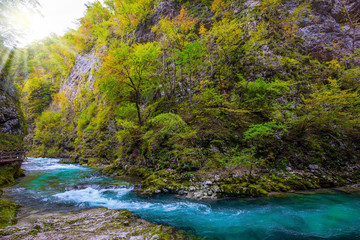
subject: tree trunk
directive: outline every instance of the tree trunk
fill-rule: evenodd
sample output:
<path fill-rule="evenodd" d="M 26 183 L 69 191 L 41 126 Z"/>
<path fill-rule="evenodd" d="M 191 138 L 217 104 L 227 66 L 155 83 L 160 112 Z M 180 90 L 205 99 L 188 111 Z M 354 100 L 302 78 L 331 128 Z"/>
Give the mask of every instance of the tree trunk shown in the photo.
<path fill-rule="evenodd" d="M 136 91 L 136 104 L 138 119 L 140 127 L 141 126 L 143 125 L 141 114 L 140 105 L 140 98 L 139 91 Z"/>

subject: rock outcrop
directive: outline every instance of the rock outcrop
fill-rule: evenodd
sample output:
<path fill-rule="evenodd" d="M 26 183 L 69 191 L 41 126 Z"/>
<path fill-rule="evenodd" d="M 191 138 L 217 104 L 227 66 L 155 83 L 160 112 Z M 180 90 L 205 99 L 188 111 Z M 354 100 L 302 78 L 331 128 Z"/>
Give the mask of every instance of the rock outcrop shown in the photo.
<path fill-rule="evenodd" d="M 19 136 L 24 134 L 24 124 L 20 110 L 17 102 L 14 98 L 10 96 L 4 91 L 0 89 L 0 133 L 8 134 L 13 135 Z"/>
<path fill-rule="evenodd" d="M 76 97 L 84 86 L 86 85 L 89 90 L 93 89 L 93 85 L 95 80 L 94 74 L 97 68 L 99 63 L 99 59 L 95 51 L 90 51 L 92 52 L 77 55 L 74 65 L 70 73 L 67 81 L 61 86 L 60 91 L 65 93 L 68 97 L 72 99 Z"/>
<path fill-rule="evenodd" d="M 175 239 L 197 239 L 170 227 L 154 224 L 139 218 L 134 214 L 126 210 L 109 210 L 105 208 L 96 208 L 98 209 L 85 210 L 77 213 L 61 214 L 55 214 L 40 216 L 36 219 L 25 219 L 17 225 L 12 227 L 8 227 L 0 230 L 0 235 L 1 239 L 38 239 L 86 239 L 90 240 L 107 239 L 125 239 L 138 240 Z"/>
<path fill-rule="evenodd" d="M 304 50 L 314 56 L 324 60 L 329 60 L 350 54 L 360 47 L 360 1 L 356 0 L 334 0 L 330 1 L 324 0 L 312 1 L 312 13 L 307 15 L 301 22 L 300 27 L 300 32 L 302 35 L 305 43 Z"/>

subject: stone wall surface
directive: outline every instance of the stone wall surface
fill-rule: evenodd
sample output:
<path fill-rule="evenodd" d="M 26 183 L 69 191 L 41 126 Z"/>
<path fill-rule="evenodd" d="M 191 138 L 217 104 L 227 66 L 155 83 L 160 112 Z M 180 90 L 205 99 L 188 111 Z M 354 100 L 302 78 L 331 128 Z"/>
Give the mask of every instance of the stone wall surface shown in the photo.
<path fill-rule="evenodd" d="M 21 115 L 19 107 L 16 100 L 5 92 L 1 90 L 0 91 L 0 133 L 15 135 L 23 135 L 24 133 L 23 126 L 24 124 L 21 118 Z"/>

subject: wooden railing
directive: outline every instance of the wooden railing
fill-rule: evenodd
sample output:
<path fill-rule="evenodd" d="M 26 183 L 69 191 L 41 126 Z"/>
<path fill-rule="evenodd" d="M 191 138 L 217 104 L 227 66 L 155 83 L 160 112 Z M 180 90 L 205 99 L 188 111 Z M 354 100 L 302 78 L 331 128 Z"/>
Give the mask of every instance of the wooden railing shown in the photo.
<path fill-rule="evenodd" d="M 25 151 L 0 151 L 0 164 L 4 163 L 19 162 L 23 162 L 25 158 Z"/>

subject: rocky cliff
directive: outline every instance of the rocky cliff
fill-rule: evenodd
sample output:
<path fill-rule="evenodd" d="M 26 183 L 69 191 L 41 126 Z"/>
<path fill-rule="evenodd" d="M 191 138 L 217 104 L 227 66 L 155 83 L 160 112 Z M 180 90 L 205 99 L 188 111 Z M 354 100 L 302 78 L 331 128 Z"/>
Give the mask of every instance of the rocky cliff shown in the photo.
<path fill-rule="evenodd" d="M 99 57 L 95 51 L 91 51 L 90 53 L 77 54 L 74 65 L 71 71 L 67 80 L 62 84 L 60 88 L 60 92 L 63 92 L 70 99 L 76 98 L 84 87 L 90 92 L 93 88 L 95 77 L 94 75 L 99 65 Z"/>
<path fill-rule="evenodd" d="M 360 1 L 356 0 L 318 0 L 316 1 L 311 1 L 311 6 L 312 12 L 304 17 L 301 21 L 299 32 L 300 31 L 304 40 L 304 50 L 308 53 L 321 59 L 326 60 L 342 57 L 349 54 L 353 54 L 360 46 Z"/>
<path fill-rule="evenodd" d="M 0 145 L 0 150 L 23 149 L 22 140 L 26 131 L 25 123 L 23 114 L 22 114 L 18 100 L 16 97 L 12 96 L 6 91 L 0 87 L 0 134 L 1 138 Z"/>

